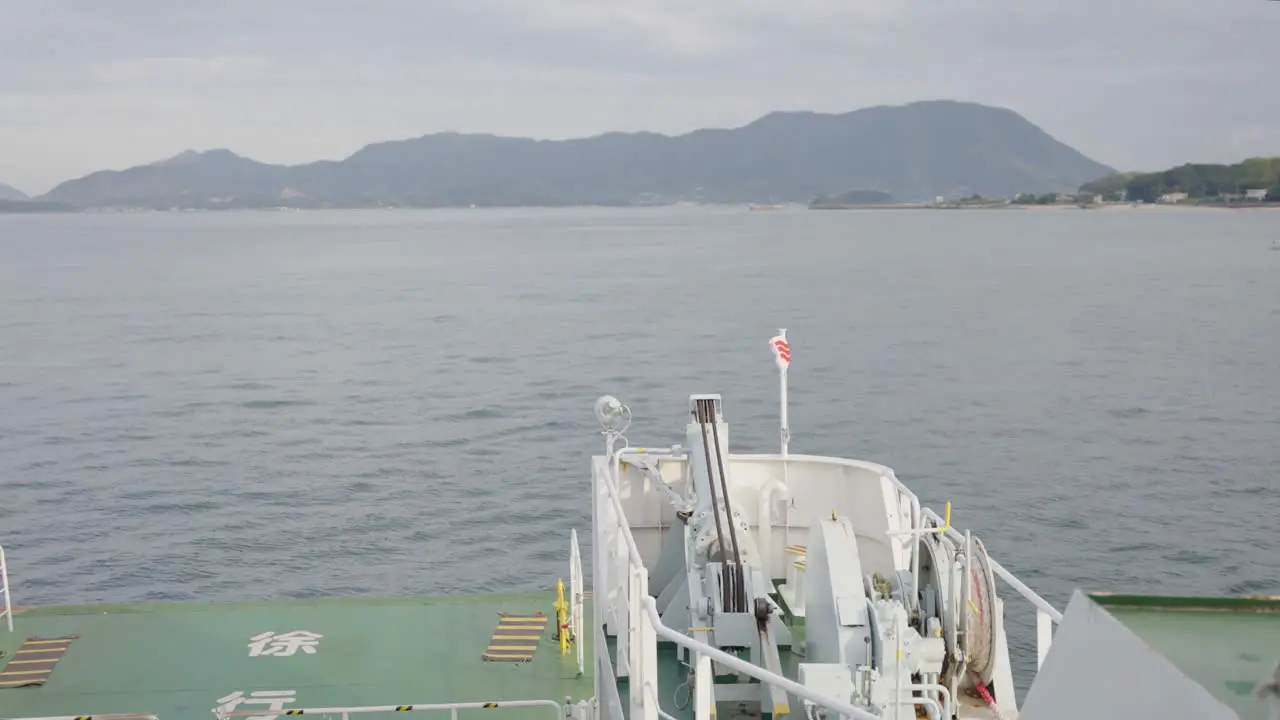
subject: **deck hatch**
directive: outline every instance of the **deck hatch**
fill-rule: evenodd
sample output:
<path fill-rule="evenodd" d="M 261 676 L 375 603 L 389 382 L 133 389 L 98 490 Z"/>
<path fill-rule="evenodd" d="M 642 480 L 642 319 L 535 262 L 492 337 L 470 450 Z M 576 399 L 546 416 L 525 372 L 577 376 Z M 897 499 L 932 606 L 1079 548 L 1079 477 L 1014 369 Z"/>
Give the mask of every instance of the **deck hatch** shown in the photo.
<path fill-rule="evenodd" d="M 532 615 L 520 615 L 500 614 L 500 619 L 485 651 L 482 655 L 482 660 L 494 662 L 526 662 L 531 660 L 538 647 L 548 619 L 540 611 Z"/>
<path fill-rule="evenodd" d="M 24 687 L 36 687 L 44 685 L 62 657 L 78 635 L 72 635 L 54 638 L 30 637 L 16 650 L 0 675 L 0 689 Z"/>

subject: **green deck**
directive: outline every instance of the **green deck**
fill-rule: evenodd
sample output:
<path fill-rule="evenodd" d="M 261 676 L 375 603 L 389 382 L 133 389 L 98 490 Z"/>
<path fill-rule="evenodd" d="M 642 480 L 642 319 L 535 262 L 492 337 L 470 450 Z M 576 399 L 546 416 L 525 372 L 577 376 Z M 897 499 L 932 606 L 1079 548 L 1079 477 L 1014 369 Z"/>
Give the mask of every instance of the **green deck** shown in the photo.
<path fill-rule="evenodd" d="M 1280 658 L 1280 598 L 1162 597 L 1158 596 L 1111 595 L 1100 593 L 1089 596 L 1150 647 L 1160 653 L 1181 671 L 1243 717 L 1253 717 L 1258 711 L 1258 702 L 1253 693 L 1257 683 L 1270 676 Z"/>
<path fill-rule="evenodd" d="M 593 696 L 592 649 L 586 638 L 584 677 L 577 677 L 576 652 L 562 657 L 556 639 L 552 594 L 433 598 L 308 600 L 221 604 L 160 604 L 31 608 L 16 614 L 14 634 L 0 629 L 0 665 L 29 655 L 14 655 L 28 638 L 78 635 L 41 687 L 0 687 L 0 719 L 118 713 L 150 713 L 164 720 L 210 720 L 219 701 L 239 693 L 292 691 L 285 708 L 388 705 L 540 699 L 576 701 Z M 531 662 L 489 662 L 481 660 L 501 614 L 530 615 L 538 611 L 549 617 Z M 322 635 L 313 652 L 251 656 L 251 639 L 265 632 L 284 634 L 295 630 Z M 483 718 L 542 717 L 545 711 L 535 708 L 483 710 Z M 271 717 L 270 706 L 261 702 L 240 704 L 235 710 L 265 710 L 263 717 Z"/>

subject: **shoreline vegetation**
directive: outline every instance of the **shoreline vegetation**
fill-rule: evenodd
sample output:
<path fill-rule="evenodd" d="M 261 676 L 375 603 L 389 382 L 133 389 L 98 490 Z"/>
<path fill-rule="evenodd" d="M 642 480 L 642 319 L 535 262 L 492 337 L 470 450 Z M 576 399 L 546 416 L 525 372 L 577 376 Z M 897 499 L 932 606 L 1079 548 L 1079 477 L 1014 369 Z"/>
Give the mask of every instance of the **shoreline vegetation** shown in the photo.
<path fill-rule="evenodd" d="M 975 194 L 959 198 L 937 197 L 933 202 L 896 203 L 884 192 L 869 190 L 853 190 L 834 197 L 820 196 L 809 205 L 810 209 L 1028 209 L 1055 208 L 1102 209 L 1194 208 L 1203 209 L 1280 209 L 1280 157 L 1257 157 L 1232 165 L 1208 164 L 1187 164 L 1157 172 L 1129 172 L 1115 173 L 1084 184 L 1075 193 L 1018 193 L 1011 197 L 985 197 Z"/>
<path fill-rule="evenodd" d="M 887 192 L 876 190 L 850 190 L 834 196 L 820 195 L 807 204 L 809 210 L 1043 210 L 1056 209 L 1115 210 L 1170 210 L 1175 209 L 1280 210 L 1280 157 L 1251 158 L 1235 165 L 1187 164 L 1159 172 L 1118 172 L 1084 184 L 1074 193 L 1018 193 L 1010 197 L 986 197 L 975 193 L 960 197 L 939 196 L 930 201 L 898 202 Z M 368 200 L 345 203 L 318 202 L 284 192 L 280 198 L 223 202 L 212 205 L 132 204 L 121 203 L 103 206 L 82 206 L 39 199 L 19 200 L 0 200 L 0 214 L 69 213 L 85 212 L 108 213 L 168 212 L 286 211 L 352 209 L 429 209 L 551 207 L 649 207 L 698 206 L 743 207 L 752 211 L 773 211 L 805 205 L 796 203 L 759 202 L 753 203 L 691 201 L 677 198 L 669 200 L 649 194 L 626 202 L 604 205 L 595 203 L 519 204 L 504 203 L 419 205 Z"/>

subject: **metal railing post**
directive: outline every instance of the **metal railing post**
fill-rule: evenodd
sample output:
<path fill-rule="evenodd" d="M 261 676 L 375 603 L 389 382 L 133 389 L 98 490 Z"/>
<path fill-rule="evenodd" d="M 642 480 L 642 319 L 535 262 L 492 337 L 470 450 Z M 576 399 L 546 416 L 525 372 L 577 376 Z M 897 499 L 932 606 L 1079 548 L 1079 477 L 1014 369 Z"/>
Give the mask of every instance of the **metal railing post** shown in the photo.
<path fill-rule="evenodd" d="M 1052 641 L 1052 618 L 1037 607 L 1036 616 L 1036 632 L 1037 670 L 1041 667 L 1048 652 Z"/>
<path fill-rule="evenodd" d="M 7 563 L 4 550 L 0 545 L 0 599 L 3 603 L 3 609 L 0 614 L 6 621 L 7 629 L 10 633 L 14 632 L 13 607 L 12 607 L 7 570 Z"/>

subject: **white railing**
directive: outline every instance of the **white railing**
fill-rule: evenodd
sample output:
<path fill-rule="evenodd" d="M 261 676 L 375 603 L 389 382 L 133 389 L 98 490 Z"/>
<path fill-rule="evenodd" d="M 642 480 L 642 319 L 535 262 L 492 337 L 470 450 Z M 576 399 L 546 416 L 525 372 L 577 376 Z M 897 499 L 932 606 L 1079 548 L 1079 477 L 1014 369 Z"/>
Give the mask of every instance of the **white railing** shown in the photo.
<path fill-rule="evenodd" d="M 1021 596 L 1036 608 L 1036 639 L 1037 669 L 1041 666 L 1050 648 L 1052 641 L 1052 624 L 1062 623 L 1063 615 L 1046 600 L 1026 585 L 994 559 L 988 556 L 988 562 L 992 571 Z M 965 541 L 965 536 L 953 528 L 943 531 L 954 540 L 961 543 Z M 938 523 L 940 527 L 945 527 L 944 520 L 935 512 L 926 508 L 923 513 Z"/>
<path fill-rule="evenodd" d="M 11 602 L 7 569 L 7 565 L 3 547 L 0 545 L 0 599 L 3 603 L 3 608 L 0 612 L 0 618 L 4 618 L 6 621 L 8 632 L 12 633 L 14 631 L 13 610 Z"/>
<path fill-rule="evenodd" d="M 630 720 L 656 720 L 663 715 L 658 702 L 657 638 L 661 637 L 693 652 L 695 672 L 695 719 L 703 720 L 712 716 L 711 660 L 839 714 L 851 720 L 883 720 L 842 700 L 824 696 L 790 679 L 759 667 L 664 625 L 648 588 L 648 573 L 628 524 L 617 486 L 621 456 L 638 449 L 623 449 L 610 453 L 608 466 L 594 473 L 595 494 L 593 505 L 593 519 L 596 533 L 594 551 L 595 566 L 594 587 L 606 589 L 606 595 L 597 594 L 593 602 L 597 632 L 606 621 L 617 636 L 618 676 L 629 675 Z M 602 684 L 613 680 L 597 675 L 597 697 Z M 608 655 L 607 646 L 598 644 L 597 655 Z"/>
<path fill-rule="evenodd" d="M 570 608 L 570 621 L 573 640 L 576 647 L 576 655 L 578 672 L 580 676 L 584 673 L 583 622 L 585 590 L 581 557 L 576 530 L 571 529 L 570 542 L 570 591 L 571 595 Z"/>
<path fill-rule="evenodd" d="M 395 705 L 373 706 L 294 708 L 279 710 L 250 710 L 228 711 L 212 710 L 218 720 L 236 717 L 261 717 L 287 715 L 341 715 L 345 720 L 351 714 L 391 712 L 448 711 L 452 719 L 456 720 L 459 710 L 465 710 L 542 707 L 550 708 L 558 720 L 564 717 L 564 707 L 558 703 L 548 700 L 517 700 L 511 701 Z M 121 718 L 126 716 L 95 716 L 94 719 L 114 717 Z M 86 720 L 73 718 L 60 718 L 56 720 Z"/>
<path fill-rule="evenodd" d="M 96 715 L 73 716 L 54 716 L 34 718 L 22 718 L 4 719 L 7 720 L 158 720 L 157 716 L 146 714 L 94 714 Z M 262 711 L 258 711 L 260 715 Z"/>

